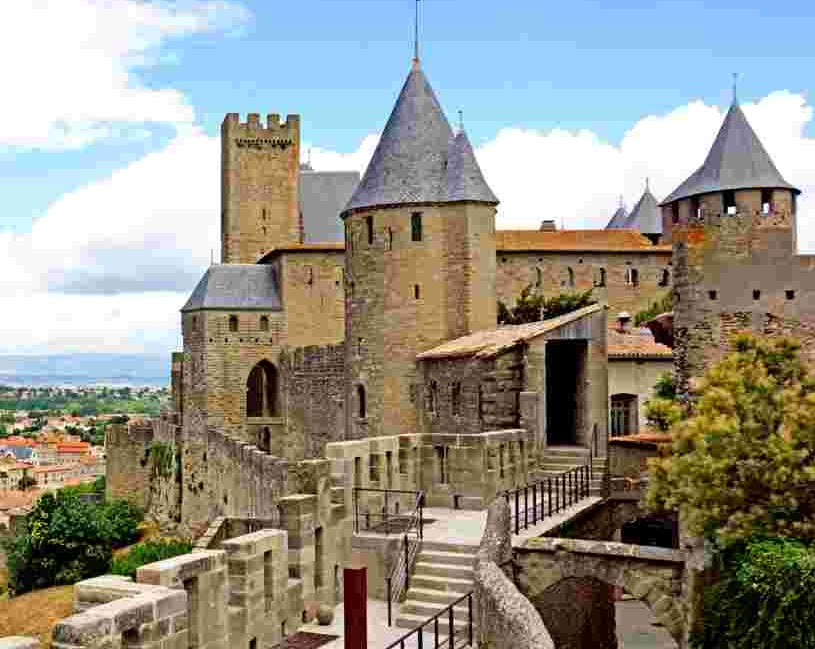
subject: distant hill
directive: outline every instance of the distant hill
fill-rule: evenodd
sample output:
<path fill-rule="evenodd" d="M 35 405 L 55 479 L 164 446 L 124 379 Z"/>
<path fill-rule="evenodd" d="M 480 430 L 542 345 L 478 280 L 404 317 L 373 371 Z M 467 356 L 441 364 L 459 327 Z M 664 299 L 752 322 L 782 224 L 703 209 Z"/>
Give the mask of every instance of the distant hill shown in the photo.
<path fill-rule="evenodd" d="M 26 355 L 0 355 L 0 385 L 55 386 L 83 386 L 98 385 L 121 386 L 149 386 L 164 387 L 169 386 L 170 356 L 150 355 L 105 354 Z"/>

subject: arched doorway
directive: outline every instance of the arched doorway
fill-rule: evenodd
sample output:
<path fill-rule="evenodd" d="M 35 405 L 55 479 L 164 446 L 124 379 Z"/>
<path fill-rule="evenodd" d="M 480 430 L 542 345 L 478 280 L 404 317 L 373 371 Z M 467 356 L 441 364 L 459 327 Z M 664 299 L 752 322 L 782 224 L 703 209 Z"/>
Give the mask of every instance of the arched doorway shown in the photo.
<path fill-rule="evenodd" d="M 246 395 L 246 411 L 247 417 L 279 417 L 279 387 L 277 368 L 270 362 L 264 359 L 252 369 L 247 380 Z"/>

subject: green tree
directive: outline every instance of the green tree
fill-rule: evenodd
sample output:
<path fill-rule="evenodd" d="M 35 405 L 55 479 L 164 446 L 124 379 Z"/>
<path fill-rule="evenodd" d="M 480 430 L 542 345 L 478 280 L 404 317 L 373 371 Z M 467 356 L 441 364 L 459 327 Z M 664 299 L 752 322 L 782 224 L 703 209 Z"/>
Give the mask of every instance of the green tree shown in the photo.
<path fill-rule="evenodd" d="M 639 326 L 653 319 L 663 313 L 669 312 L 673 310 L 672 297 L 672 293 L 669 291 L 664 294 L 662 298 L 654 302 L 647 308 L 636 313 L 634 319 L 635 326 Z"/>
<path fill-rule="evenodd" d="M 646 418 L 650 428 L 659 432 L 668 433 L 681 419 L 683 415 L 682 409 L 677 400 L 677 395 L 675 379 L 671 373 L 663 373 L 655 384 L 653 396 L 645 402 L 644 407 Z"/>
<path fill-rule="evenodd" d="M 693 398 L 681 411 L 681 419 L 671 426 L 672 452 L 668 456 L 651 460 L 647 503 L 651 510 L 678 509 L 693 534 L 703 535 L 724 547 L 750 538 L 781 537 L 815 540 L 815 376 L 800 358 L 800 344 L 788 338 L 761 338 L 740 334 L 733 339 L 734 350 L 713 366 L 693 386 Z"/>
<path fill-rule="evenodd" d="M 532 290 L 532 285 L 528 285 L 522 291 L 517 303 L 511 310 L 500 300 L 497 305 L 498 324 L 511 324 L 516 325 L 554 318 L 590 305 L 594 304 L 598 301 L 592 298 L 592 289 L 582 293 L 571 293 L 561 294 L 548 299 L 541 295 L 533 295 Z"/>

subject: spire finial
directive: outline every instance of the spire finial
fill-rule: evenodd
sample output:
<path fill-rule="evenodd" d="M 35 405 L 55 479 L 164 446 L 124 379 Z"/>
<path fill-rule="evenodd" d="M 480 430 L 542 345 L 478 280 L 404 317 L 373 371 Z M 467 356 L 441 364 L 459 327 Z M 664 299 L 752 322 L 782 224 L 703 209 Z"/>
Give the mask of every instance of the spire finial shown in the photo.
<path fill-rule="evenodd" d="M 414 57 L 413 61 L 415 65 L 419 63 L 419 0 L 415 0 L 415 9 L 414 32 Z"/>
<path fill-rule="evenodd" d="M 619 197 L 619 207 L 622 208 L 624 207 L 624 198 L 623 194 L 620 194 Z"/>
<path fill-rule="evenodd" d="M 460 132 L 464 132 L 463 112 L 460 108 L 458 111 L 459 123 L 459 128 Z"/>
<path fill-rule="evenodd" d="M 650 177 L 647 176 L 646 178 L 645 187 L 646 192 L 649 191 L 650 191 Z"/>
<path fill-rule="evenodd" d="M 739 73 L 734 71 L 733 76 L 733 99 L 732 104 L 738 104 L 737 86 Z"/>
<path fill-rule="evenodd" d="M 311 167 L 312 151 L 312 147 L 310 147 L 308 148 L 307 157 L 307 163 L 309 167 Z"/>

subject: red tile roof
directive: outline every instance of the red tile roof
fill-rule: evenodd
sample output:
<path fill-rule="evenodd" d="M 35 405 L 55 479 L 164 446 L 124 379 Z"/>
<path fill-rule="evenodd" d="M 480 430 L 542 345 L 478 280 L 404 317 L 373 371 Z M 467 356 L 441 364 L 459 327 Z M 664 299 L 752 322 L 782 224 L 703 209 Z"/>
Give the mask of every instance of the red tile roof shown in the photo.
<path fill-rule="evenodd" d="M 672 253 L 671 245 L 654 245 L 643 235 L 633 230 L 614 229 L 608 230 L 496 230 L 496 248 L 499 252 L 528 251 L 580 251 L 655 253 Z"/>
<path fill-rule="evenodd" d="M 635 329 L 627 333 L 621 333 L 615 329 L 609 328 L 607 343 L 607 351 L 609 359 L 618 358 L 649 358 L 669 360 L 673 358 L 673 350 L 665 345 L 656 342 L 649 330 Z"/>

